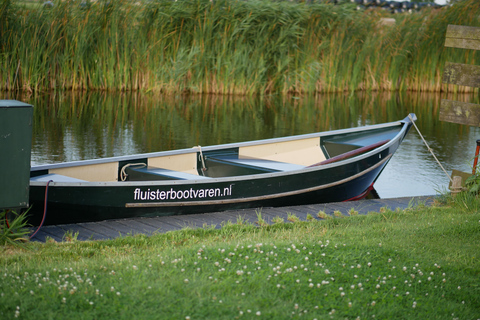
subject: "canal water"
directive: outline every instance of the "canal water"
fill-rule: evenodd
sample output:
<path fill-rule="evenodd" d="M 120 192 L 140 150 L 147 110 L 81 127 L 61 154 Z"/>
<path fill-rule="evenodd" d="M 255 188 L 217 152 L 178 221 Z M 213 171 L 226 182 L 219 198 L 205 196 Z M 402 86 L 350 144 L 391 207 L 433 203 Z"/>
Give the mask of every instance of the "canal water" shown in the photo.
<path fill-rule="evenodd" d="M 34 115 L 32 149 L 32 165 L 98 158 L 193 147 L 277 137 L 353 127 L 400 120 L 412 112 L 418 116 L 417 127 L 449 175 L 453 169 L 471 172 L 477 139 L 480 139 L 480 128 L 438 121 L 441 98 L 478 103 L 478 97 L 469 95 L 443 96 L 439 94 L 377 93 L 334 94 L 311 97 L 305 96 L 270 96 L 261 98 L 217 96 L 165 96 L 141 93 L 63 93 L 16 96 L 6 93 L 0 93 L 0 99 L 17 99 L 34 105 Z M 375 189 L 381 198 L 430 195 L 441 193 L 447 190 L 449 179 L 428 150 L 417 131 L 413 128 L 376 183 Z"/>

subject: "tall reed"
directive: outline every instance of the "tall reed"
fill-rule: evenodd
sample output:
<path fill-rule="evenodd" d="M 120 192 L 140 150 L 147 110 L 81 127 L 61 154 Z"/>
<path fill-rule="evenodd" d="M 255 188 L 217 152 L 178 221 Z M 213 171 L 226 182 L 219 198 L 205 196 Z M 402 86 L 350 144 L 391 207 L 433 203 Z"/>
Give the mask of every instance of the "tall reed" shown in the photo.
<path fill-rule="evenodd" d="M 445 61 L 473 64 L 480 60 L 477 54 L 470 50 L 444 48 L 444 38 L 448 24 L 479 26 L 480 4 L 474 0 L 467 0 L 443 9 L 429 9 L 416 13 L 391 16 L 379 11 L 358 12 L 351 4 L 340 5 L 261 1 L 218 0 L 153 1 L 138 3 L 124 0 L 111 2 L 101 1 L 89 6 L 82 6 L 72 1 L 59 2 L 52 8 L 22 9 L 7 0 L 0 7 L 0 90 L 25 90 L 29 91 L 54 90 L 139 90 L 169 93 L 207 93 L 248 95 L 271 93 L 310 93 L 367 90 L 387 90 L 438 91 L 454 89 L 441 83 L 442 73 Z M 396 18 L 395 26 L 384 26 L 378 22 L 385 16 Z M 457 88 L 462 93 L 473 89 Z"/>

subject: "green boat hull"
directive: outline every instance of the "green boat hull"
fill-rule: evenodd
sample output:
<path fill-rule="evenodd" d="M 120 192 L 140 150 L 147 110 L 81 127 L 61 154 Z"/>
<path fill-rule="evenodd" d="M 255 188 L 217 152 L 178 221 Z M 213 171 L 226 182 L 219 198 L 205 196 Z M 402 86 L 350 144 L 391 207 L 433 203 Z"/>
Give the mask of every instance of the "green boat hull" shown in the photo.
<path fill-rule="evenodd" d="M 43 219 L 45 224 L 57 224 L 141 217 L 201 213 L 261 207 L 273 207 L 345 201 L 360 198 L 370 190 L 412 126 L 414 116 L 395 123 L 365 127 L 365 131 L 358 128 L 335 131 L 327 134 L 319 134 L 320 146 L 333 162 L 300 167 L 282 171 L 260 167 L 264 172 L 251 171 L 253 167 L 237 165 L 228 167 L 228 170 L 238 170 L 226 176 L 221 176 L 228 171 L 223 163 L 231 164 L 230 159 L 239 160 L 238 150 L 246 144 L 232 144 L 221 146 L 207 147 L 196 152 L 199 177 L 190 179 L 176 179 L 160 174 L 158 180 L 141 180 L 153 171 L 146 164 L 144 169 L 130 169 L 128 164 L 144 159 L 160 156 L 164 153 L 159 153 L 99 160 L 98 164 L 117 161 L 120 179 L 120 166 L 133 180 L 135 172 L 139 180 L 101 182 L 54 181 L 46 182 L 39 181 L 30 183 L 30 222 L 34 225 L 39 225 Z M 68 168 L 71 164 L 63 164 L 58 166 L 51 165 L 32 168 L 31 177 L 36 177 L 53 172 L 62 168 Z M 359 146 L 367 146 L 383 141 L 379 147 L 341 159 L 346 154 L 355 153 Z M 284 138 L 268 140 L 265 148 L 273 144 L 284 142 Z M 315 135 L 307 135 L 307 139 L 316 139 Z M 72 164 L 78 166 L 85 164 L 80 162 Z"/>

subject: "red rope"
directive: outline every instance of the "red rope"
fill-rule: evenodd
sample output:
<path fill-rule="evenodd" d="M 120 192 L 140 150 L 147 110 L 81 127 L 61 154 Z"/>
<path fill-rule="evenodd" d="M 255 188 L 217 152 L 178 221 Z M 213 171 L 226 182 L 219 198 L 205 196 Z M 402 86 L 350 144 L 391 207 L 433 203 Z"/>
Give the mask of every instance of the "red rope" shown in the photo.
<path fill-rule="evenodd" d="M 30 239 L 34 237 L 43 225 L 44 222 L 46 217 L 48 197 L 48 190 L 50 182 L 53 182 L 53 180 L 49 180 L 46 185 L 45 192 L 44 210 L 42 220 L 36 231 L 29 237 Z"/>
<path fill-rule="evenodd" d="M 7 209 L 5 212 L 5 219 L 7 227 L 7 228 L 11 228 L 10 227 L 8 220 L 8 212 L 11 210 Z"/>

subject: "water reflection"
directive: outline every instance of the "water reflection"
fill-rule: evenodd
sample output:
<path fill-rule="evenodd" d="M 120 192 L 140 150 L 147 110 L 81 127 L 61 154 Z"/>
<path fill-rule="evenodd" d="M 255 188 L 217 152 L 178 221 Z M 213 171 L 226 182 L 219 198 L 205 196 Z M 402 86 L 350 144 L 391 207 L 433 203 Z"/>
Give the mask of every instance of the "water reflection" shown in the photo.
<path fill-rule="evenodd" d="M 172 97 L 135 93 L 93 93 L 87 94 L 59 93 L 32 96 L 12 97 L 34 105 L 32 164 L 50 163 L 185 148 L 197 145 L 209 145 L 276 137 L 351 127 L 399 120 L 411 112 L 417 113 L 417 125 L 432 149 L 449 173 L 453 169 L 470 171 L 475 148 L 475 140 L 480 137 L 478 128 L 438 121 L 438 116 L 441 96 L 437 94 L 425 94 L 371 93 L 326 95 L 313 97 L 275 96 L 262 98 L 217 96 L 182 96 Z M 413 129 L 375 185 L 380 197 L 412 196 L 433 194 L 447 186 L 448 179 L 430 154 L 417 133 Z M 478 103 L 478 98 L 470 96 L 457 96 L 450 99 Z M 0 92 L 0 99 L 12 98 Z"/>

